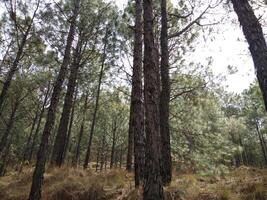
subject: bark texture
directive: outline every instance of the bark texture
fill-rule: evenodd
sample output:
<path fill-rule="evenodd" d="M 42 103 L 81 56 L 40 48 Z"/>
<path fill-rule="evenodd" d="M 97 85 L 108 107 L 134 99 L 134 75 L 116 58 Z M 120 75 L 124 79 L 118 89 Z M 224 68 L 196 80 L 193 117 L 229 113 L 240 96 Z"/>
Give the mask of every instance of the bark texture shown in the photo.
<path fill-rule="evenodd" d="M 144 188 L 143 195 L 145 200 L 160 200 L 164 199 L 163 192 L 163 187 L 161 173 L 161 154 L 159 114 L 159 99 L 160 95 L 159 86 L 159 67 L 156 60 L 154 41 L 153 28 L 153 13 L 152 0 L 144 0 L 143 6 L 144 14 L 143 12 L 144 26 L 144 88 L 145 110 L 145 120 L 146 142 L 146 158 L 145 165 Z"/>
<path fill-rule="evenodd" d="M 142 99 L 143 95 L 142 94 L 143 90 L 142 77 L 142 47 L 143 31 L 142 16 L 142 0 L 135 0 L 135 24 L 134 47 L 134 52 L 133 69 L 132 82 L 131 105 L 131 112 L 130 117 L 131 117 L 130 121 L 129 132 L 131 131 L 134 137 L 134 159 L 135 181 L 135 186 L 138 187 L 143 180 L 144 172 L 144 157 L 145 153 L 144 148 L 144 132 L 143 128 L 144 118 L 142 106 Z"/>
<path fill-rule="evenodd" d="M 169 59 L 168 42 L 167 11 L 167 5 L 166 0 L 161 0 L 161 35 L 160 39 L 161 49 L 161 61 L 160 65 L 161 75 L 161 83 L 160 106 L 160 129 L 161 137 L 162 159 L 162 178 L 164 184 L 168 184 L 171 182 L 172 174 L 171 148 L 170 142 L 169 119 L 169 111 L 170 93 L 170 89 L 169 66 Z"/>
<path fill-rule="evenodd" d="M 249 49 L 251 53 L 253 60 L 256 73 L 260 87 L 261 90 L 263 95 L 266 110 L 267 108 L 267 48 L 266 43 L 260 22 L 259 21 L 255 15 L 253 10 L 248 1 L 249 0 L 231 0 L 235 11 L 238 17 L 238 19 L 242 27 L 243 32 L 247 41 L 249 45 Z"/>

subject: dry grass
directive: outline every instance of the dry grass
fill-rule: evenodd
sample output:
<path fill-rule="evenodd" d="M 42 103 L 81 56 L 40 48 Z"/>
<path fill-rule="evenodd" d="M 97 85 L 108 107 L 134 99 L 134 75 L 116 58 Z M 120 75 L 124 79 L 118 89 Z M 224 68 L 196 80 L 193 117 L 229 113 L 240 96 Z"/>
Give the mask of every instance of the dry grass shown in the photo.
<path fill-rule="evenodd" d="M 78 200 L 89 199 L 93 200 L 108 199 L 113 199 L 121 194 L 124 188 L 128 188 L 129 181 L 132 178 L 125 172 L 121 170 L 113 170 L 108 172 L 104 172 L 100 174 L 94 173 L 88 170 L 69 168 L 60 168 L 48 169 L 44 176 L 44 183 L 42 193 L 42 200 Z M 4 177 L 0 178 L 0 200 L 22 200 L 27 199 L 27 196 L 29 193 L 32 176 L 32 170 L 27 170 L 20 174 L 14 173 Z"/>
<path fill-rule="evenodd" d="M 121 170 L 114 170 L 100 173 L 95 173 L 89 170 L 75 169 L 68 167 L 60 168 L 48 169 L 45 175 L 42 196 L 42 200 L 130 200 L 142 200 L 142 189 L 134 189 L 133 180 L 133 175 Z M 175 175 L 171 184 L 165 188 L 165 199 L 168 200 L 267 200 L 267 170 L 253 168 L 241 167 L 236 169 L 226 176 L 222 177 L 208 176 L 200 176 L 192 174 Z M 22 200 L 27 199 L 31 183 L 32 169 L 27 169 L 22 173 L 11 173 L 4 177 L 0 177 L 0 200 Z"/>
<path fill-rule="evenodd" d="M 267 200 L 267 170 L 261 169 L 251 168 L 245 167 L 241 167 L 234 170 L 229 174 L 223 177 L 207 176 L 206 177 L 195 175 L 190 174 L 186 175 L 182 175 L 176 178 L 167 189 L 172 195 L 171 199 L 178 200 Z"/>

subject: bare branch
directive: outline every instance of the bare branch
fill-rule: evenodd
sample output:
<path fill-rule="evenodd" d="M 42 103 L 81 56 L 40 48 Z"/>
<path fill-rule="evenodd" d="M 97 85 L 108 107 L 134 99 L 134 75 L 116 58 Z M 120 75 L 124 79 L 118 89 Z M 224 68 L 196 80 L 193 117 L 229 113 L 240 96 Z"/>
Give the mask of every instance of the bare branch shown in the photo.
<path fill-rule="evenodd" d="M 174 37 L 178 37 L 190 29 L 193 25 L 197 23 L 207 11 L 210 7 L 211 8 L 210 4 L 196 19 L 191 22 L 181 30 L 175 33 L 169 35 L 168 37 L 169 39 Z"/>

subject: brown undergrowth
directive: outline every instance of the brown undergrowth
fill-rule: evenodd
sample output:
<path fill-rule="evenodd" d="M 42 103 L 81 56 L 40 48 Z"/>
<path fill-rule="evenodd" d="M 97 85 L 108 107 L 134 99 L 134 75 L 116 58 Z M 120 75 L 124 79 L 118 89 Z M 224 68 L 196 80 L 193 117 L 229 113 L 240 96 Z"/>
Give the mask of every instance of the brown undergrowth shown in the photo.
<path fill-rule="evenodd" d="M 142 200 L 142 193 L 141 189 L 134 189 L 133 180 L 133 175 L 129 174 L 122 170 L 115 170 L 98 173 L 93 172 L 89 170 L 76 169 L 68 167 L 60 168 L 48 169 L 45 175 L 42 196 L 42 200 Z M 228 174 L 223 176 L 204 176 L 189 174 L 175 175 L 171 184 L 165 188 L 165 199 L 168 200 L 267 200 L 267 170 L 245 167 L 241 167 L 234 170 Z M 22 200 L 27 199 L 31 183 L 32 169 L 27 169 L 20 173 L 10 173 L 5 176 L 0 178 L 0 200 Z"/>

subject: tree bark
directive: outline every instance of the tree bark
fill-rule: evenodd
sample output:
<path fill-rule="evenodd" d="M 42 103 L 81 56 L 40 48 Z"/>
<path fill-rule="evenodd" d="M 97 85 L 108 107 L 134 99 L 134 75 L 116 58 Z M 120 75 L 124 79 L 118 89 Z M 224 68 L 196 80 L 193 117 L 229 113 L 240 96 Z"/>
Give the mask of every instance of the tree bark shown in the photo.
<path fill-rule="evenodd" d="M 120 150 L 119 164 L 119 168 L 121 169 L 123 164 L 123 151 L 122 144 Z"/>
<path fill-rule="evenodd" d="M 72 42 L 73 42 L 75 31 L 76 21 L 79 11 L 79 6 L 80 2 L 79 0 L 75 0 L 74 3 L 73 17 L 72 17 L 66 44 L 63 61 L 61 65 L 59 73 L 54 85 L 50 105 L 48 111 L 45 125 L 42 137 L 41 142 L 37 155 L 37 160 L 33 175 L 31 188 L 28 200 L 41 200 L 41 188 L 43 180 L 43 176 L 45 169 L 45 164 L 47 155 L 48 145 L 48 140 L 52 130 L 55 123 L 56 111 L 59 100 L 60 95 L 65 77 L 67 73 L 67 67 L 69 63 L 70 59 Z"/>
<path fill-rule="evenodd" d="M 11 137 L 2 155 L 0 155 L 1 160 L 0 163 L 0 176 L 4 176 L 6 172 L 6 169 L 8 164 L 9 158 L 8 156 L 10 151 L 10 147 L 12 143 L 13 138 L 13 134 L 11 134 Z"/>
<path fill-rule="evenodd" d="M 144 188 L 143 192 L 144 200 L 160 200 L 164 199 L 163 192 L 163 187 L 161 173 L 161 151 L 160 134 L 159 111 L 159 99 L 160 95 L 159 86 L 160 81 L 158 77 L 159 71 L 159 67 L 156 60 L 154 41 L 153 26 L 153 11 L 152 0 L 144 0 L 143 6 L 144 12 L 143 16 L 144 22 L 144 81 L 145 113 L 145 121 L 146 143 L 146 154 L 145 169 L 144 184 Z"/>
<path fill-rule="evenodd" d="M 85 170 L 88 166 L 88 163 L 90 159 L 90 155 L 92 142 L 94 131 L 95 126 L 96 124 L 96 120 L 99 103 L 99 100 L 101 88 L 102 80 L 104 72 L 104 69 L 106 57 L 106 51 L 108 40 L 108 28 L 106 28 L 106 31 L 104 41 L 104 46 L 102 59 L 101 63 L 101 67 L 99 77 L 97 90 L 95 106 L 93 114 L 92 122 L 90 131 L 88 145 L 85 159 L 83 167 L 84 167 Z"/>
<path fill-rule="evenodd" d="M 101 150 L 100 165 L 100 171 L 104 170 L 103 169 L 104 164 L 105 152 L 105 133 L 103 133 L 101 145 Z"/>
<path fill-rule="evenodd" d="M 238 18 L 243 30 L 243 32 L 249 45 L 249 49 L 251 53 L 253 60 L 256 73 L 261 91 L 262 92 L 266 110 L 267 108 L 267 47 L 261 25 L 258 18 L 255 15 L 252 8 L 249 3 L 248 0 L 231 0 L 235 11 L 238 17 Z"/>
<path fill-rule="evenodd" d="M 135 181 L 135 186 L 138 187 L 143 180 L 144 172 L 144 153 L 145 155 L 144 146 L 144 133 L 143 126 L 144 120 L 142 100 L 143 95 L 142 94 L 143 90 L 142 77 L 142 49 L 143 51 L 142 45 L 143 35 L 142 12 L 142 0 L 135 0 L 135 24 L 134 47 L 134 56 L 133 65 L 132 86 L 130 116 L 129 135 L 133 133 L 134 141 L 134 159 Z"/>
<path fill-rule="evenodd" d="M 113 123 L 112 132 L 112 146 L 111 150 L 110 165 L 110 169 L 112 169 L 114 164 L 115 151 L 116 139 L 117 123 L 117 119 L 115 119 Z"/>
<path fill-rule="evenodd" d="M 98 170 L 99 163 L 100 151 L 100 147 L 98 147 L 97 150 L 96 164 L 96 173 Z"/>
<path fill-rule="evenodd" d="M 84 132 L 85 115 L 86 113 L 88 101 L 88 92 L 85 96 L 85 100 L 83 108 L 82 119 L 80 130 L 79 132 L 77 146 L 75 152 L 75 156 L 73 160 L 73 165 L 76 166 L 78 162 L 80 153 L 81 140 Z"/>
<path fill-rule="evenodd" d="M 78 71 L 80 63 L 81 55 L 81 42 L 79 41 L 77 46 L 75 50 L 73 61 L 71 68 L 68 85 L 67 87 L 67 91 L 65 96 L 63 109 L 60 120 L 59 126 L 56 137 L 55 141 L 51 160 L 51 164 L 59 167 L 63 165 L 64 159 L 64 152 L 67 140 L 67 134 L 69 122 L 70 121 L 71 109 L 73 105 L 73 100 L 76 84 Z"/>
<path fill-rule="evenodd" d="M 162 161 L 162 180 L 164 184 L 168 184 L 171 182 L 172 174 L 171 148 L 170 142 L 169 119 L 169 111 L 170 93 L 169 62 L 168 39 L 167 15 L 167 4 L 166 0 L 161 0 L 161 35 L 160 39 L 161 49 L 161 61 L 160 65 L 161 73 L 161 82 L 160 105 L 160 127 L 161 139 Z"/>

